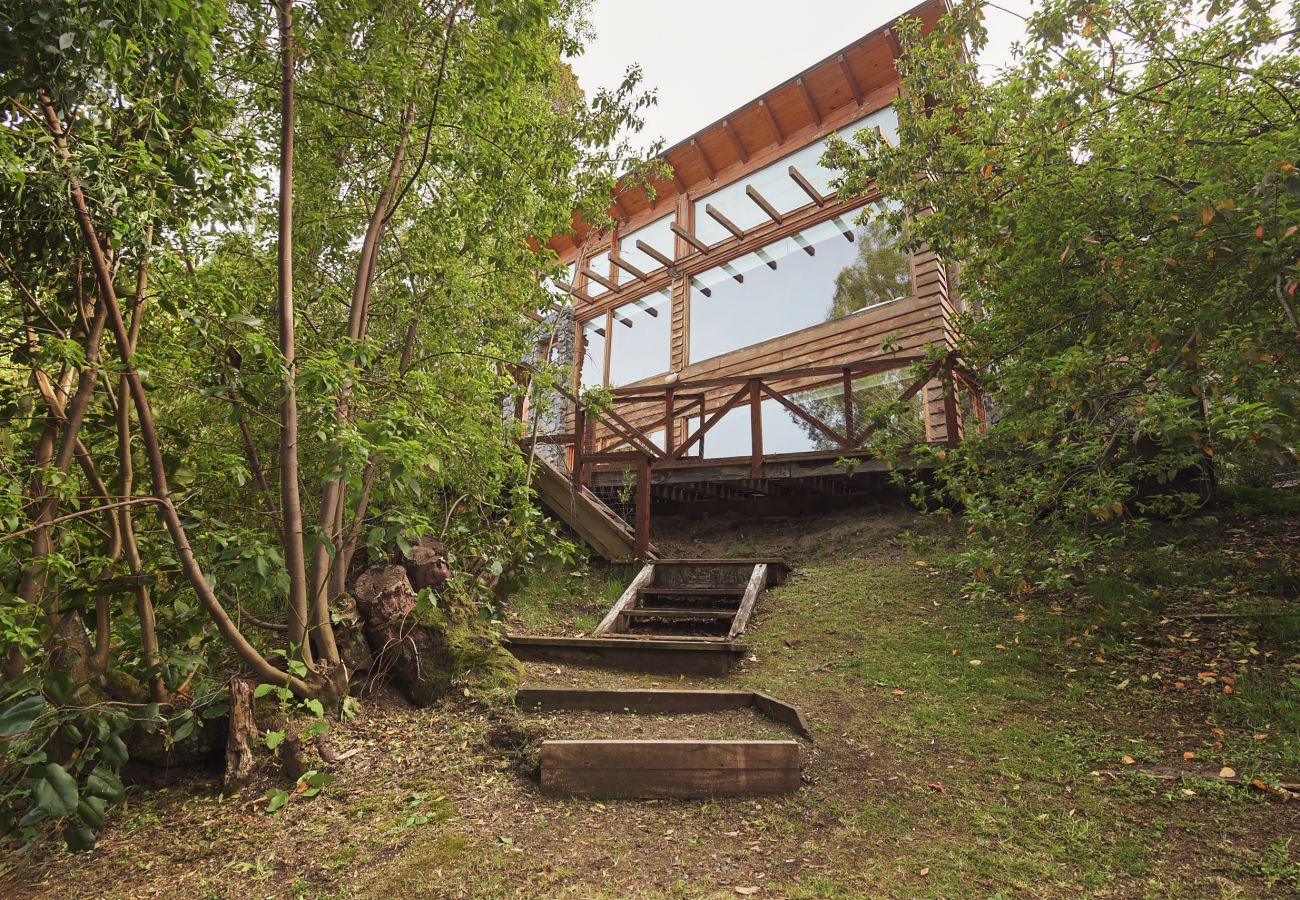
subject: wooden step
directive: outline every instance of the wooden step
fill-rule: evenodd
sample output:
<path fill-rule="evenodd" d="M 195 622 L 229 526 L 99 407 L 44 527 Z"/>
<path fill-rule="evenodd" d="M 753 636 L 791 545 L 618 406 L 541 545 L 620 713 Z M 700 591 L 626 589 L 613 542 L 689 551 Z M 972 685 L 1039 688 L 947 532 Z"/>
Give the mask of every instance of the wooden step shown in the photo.
<path fill-rule="evenodd" d="M 635 608 L 624 611 L 623 615 L 635 619 L 655 618 L 670 620 L 709 620 L 732 619 L 736 614 L 736 610 L 700 609 L 668 608 Z"/>
<path fill-rule="evenodd" d="M 637 590 L 638 596 L 697 596 L 740 597 L 744 594 L 746 585 L 742 584 L 734 587 L 657 586 L 644 587 Z"/>

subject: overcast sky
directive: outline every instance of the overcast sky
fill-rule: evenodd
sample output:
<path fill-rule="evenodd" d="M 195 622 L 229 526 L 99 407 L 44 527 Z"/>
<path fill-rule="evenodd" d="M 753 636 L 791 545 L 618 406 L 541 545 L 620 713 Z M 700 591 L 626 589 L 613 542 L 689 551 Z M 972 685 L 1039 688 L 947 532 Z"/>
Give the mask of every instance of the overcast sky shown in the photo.
<path fill-rule="evenodd" d="M 643 145 L 661 136 L 670 146 L 918 4 L 919 0 L 764 0 L 652 0 L 647 4 L 626 0 L 595 0 L 591 18 L 596 36 L 581 57 L 571 61 L 582 87 L 591 95 L 597 88 L 617 86 L 629 64 L 639 63 L 645 72 L 645 86 L 658 89 L 658 105 L 647 111 Z M 991 7 L 987 13 L 991 42 L 980 63 L 990 69 L 1007 58 L 1010 44 L 1021 36 L 1021 21 L 1011 14 Z M 998 6 L 1024 14 L 1031 0 L 999 0 Z"/>

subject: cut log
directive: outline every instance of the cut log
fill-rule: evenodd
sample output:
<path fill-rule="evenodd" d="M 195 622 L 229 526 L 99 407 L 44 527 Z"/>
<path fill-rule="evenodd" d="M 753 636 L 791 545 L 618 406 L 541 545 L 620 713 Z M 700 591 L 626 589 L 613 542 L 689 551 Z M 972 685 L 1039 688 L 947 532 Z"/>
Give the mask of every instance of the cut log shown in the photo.
<path fill-rule="evenodd" d="M 253 685 L 245 680 L 233 679 L 229 686 L 230 701 L 229 724 L 228 724 L 223 785 L 226 791 L 234 791 L 243 786 L 253 772 L 255 761 L 253 746 L 259 735 L 253 708 Z"/>

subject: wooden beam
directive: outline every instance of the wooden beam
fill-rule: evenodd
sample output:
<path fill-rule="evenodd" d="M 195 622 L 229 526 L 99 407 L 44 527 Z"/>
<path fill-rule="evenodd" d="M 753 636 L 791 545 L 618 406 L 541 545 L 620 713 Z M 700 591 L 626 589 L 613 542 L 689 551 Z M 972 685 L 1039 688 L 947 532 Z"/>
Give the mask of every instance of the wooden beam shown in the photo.
<path fill-rule="evenodd" d="M 831 221 L 839 228 L 844 237 L 850 242 L 855 242 L 855 235 L 852 226 L 845 222 L 843 218 L 839 216 L 834 216 Z"/>
<path fill-rule="evenodd" d="M 673 260 L 662 253 L 655 248 L 638 239 L 636 243 L 637 248 L 643 253 L 655 260 L 665 267 L 672 268 L 674 264 Z"/>
<path fill-rule="evenodd" d="M 796 84 L 811 116 L 816 125 L 820 127 L 823 125 L 823 119 L 821 114 L 817 108 L 811 92 L 804 79 L 801 77 L 796 79 Z"/>
<path fill-rule="evenodd" d="M 758 102 L 759 107 L 765 115 L 766 120 L 778 144 L 783 144 L 786 138 L 770 106 L 762 98 Z"/>
<path fill-rule="evenodd" d="M 816 250 L 801 233 L 796 232 L 790 236 L 808 255 L 815 256 Z"/>
<path fill-rule="evenodd" d="M 756 379 L 750 381 L 749 386 L 751 441 L 751 477 L 757 479 L 763 478 L 763 436 L 760 382 Z"/>
<path fill-rule="evenodd" d="M 756 256 L 757 256 L 767 264 L 770 269 L 775 270 L 778 268 L 777 260 L 773 259 L 764 249 L 760 248 L 754 251 Z"/>
<path fill-rule="evenodd" d="M 566 282 L 556 280 L 554 283 L 559 289 L 587 303 L 594 303 L 596 300 L 584 291 Z"/>
<path fill-rule="evenodd" d="M 733 267 L 730 263 L 724 263 L 719 267 L 738 282 L 736 283 L 744 283 L 744 275 Z"/>
<path fill-rule="evenodd" d="M 619 214 L 619 219 L 626 221 L 629 217 L 625 208 L 617 197 L 612 198 L 612 205 Z"/>
<path fill-rule="evenodd" d="M 592 632 L 592 637 L 601 637 L 613 630 L 623 630 L 617 628 L 620 616 L 624 611 L 636 602 L 639 589 L 650 585 L 654 576 L 654 564 L 646 564 L 602 620 Z"/>
<path fill-rule="evenodd" d="M 651 504 L 651 460 L 648 455 L 640 459 L 638 467 L 635 506 L 635 552 L 637 559 L 644 561 L 649 557 Z"/>
<path fill-rule="evenodd" d="M 706 252 L 711 248 L 693 234 L 680 226 L 676 222 L 670 223 L 670 228 L 674 234 L 681 238 L 688 244 L 701 252 Z"/>
<path fill-rule="evenodd" d="M 746 233 L 724 214 L 711 204 L 706 204 L 706 213 L 726 229 L 739 239 L 743 239 Z"/>
<path fill-rule="evenodd" d="M 747 184 L 745 190 L 746 194 L 753 202 L 759 206 L 768 217 L 778 224 L 784 223 L 784 218 L 766 198 L 751 185 Z"/>
<path fill-rule="evenodd" d="M 625 798 L 705 798 L 727 796 L 770 796 L 795 792 L 801 784 L 799 744 L 793 741 L 580 740 L 545 740 L 540 748 L 541 792 L 549 796 L 574 796 L 592 799 Z"/>
<path fill-rule="evenodd" d="M 708 159 L 697 139 L 693 138 L 690 141 L 690 145 L 695 151 L 710 181 L 716 180 L 716 173 L 714 167 Z"/>
<path fill-rule="evenodd" d="M 819 208 L 823 207 L 827 201 L 821 194 L 812 184 L 794 165 L 790 165 L 788 169 L 788 173 L 790 177 L 811 199 Z"/>
<path fill-rule="evenodd" d="M 728 136 L 739 157 L 743 163 L 749 163 L 749 155 L 740 140 L 739 136 L 731 124 L 729 120 L 724 118 L 722 122 L 723 129 Z"/>
<path fill-rule="evenodd" d="M 598 273 L 586 266 L 583 266 L 580 271 L 590 279 L 595 281 L 612 291 L 618 290 L 618 285 L 605 276 Z"/>
<path fill-rule="evenodd" d="M 762 592 L 767 583 L 767 565 L 759 563 L 755 565 L 728 635 L 728 640 L 732 640 L 744 632 L 756 603 L 758 595 Z"/>
<path fill-rule="evenodd" d="M 712 289 L 706 286 L 701 282 L 695 276 L 691 276 L 690 281 L 692 288 L 698 291 L 706 297 L 712 297 Z"/>
<path fill-rule="evenodd" d="M 618 268 L 632 275 L 642 282 L 650 280 L 648 274 L 627 262 L 617 253 L 611 252 L 609 255 L 610 261 Z"/>
<path fill-rule="evenodd" d="M 837 58 L 841 71 L 850 90 L 858 106 L 862 106 L 864 102 L 864 96 L 861 88 L 844 54 L 840 53 Z"/>
<path fill-rule="evenodd" d="M 890 47 L 893 58 L 896 59 L 902 55 L 903 51 L 901 41 L 895 28 L 891 27 L 885 31 L 885 35 Z"/>

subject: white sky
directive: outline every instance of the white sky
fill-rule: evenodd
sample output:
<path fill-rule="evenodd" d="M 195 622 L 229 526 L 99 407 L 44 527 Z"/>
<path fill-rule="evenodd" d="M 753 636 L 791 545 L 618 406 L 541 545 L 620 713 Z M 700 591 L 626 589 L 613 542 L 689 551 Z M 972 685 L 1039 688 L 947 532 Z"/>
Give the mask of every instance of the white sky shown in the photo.
<path fill-rule="evenodd" d="M 672 145 L 915 6 L 920 0 L 763 0 L 594 0 L 590 18 L 596 35 L 583 56 L 570 61 L 582 87 L 591 95 L 597 88 L 617 86 L 629 64 L 639 63 L 645 72 L 644 87 L 658 89 L 658 105 L 645 111 L 646 125 L 639 143 L 647 145 L 660 136 Z M 1010 43 L 1022 37 L 1021 21 L 1004 10 L 989 8 L 985 14 L 991 37 L 980 63 L 991 70 L 1008 58 Z M 1032 0 L 998 0 L 1000 7 L 1025 15 Z"/>

